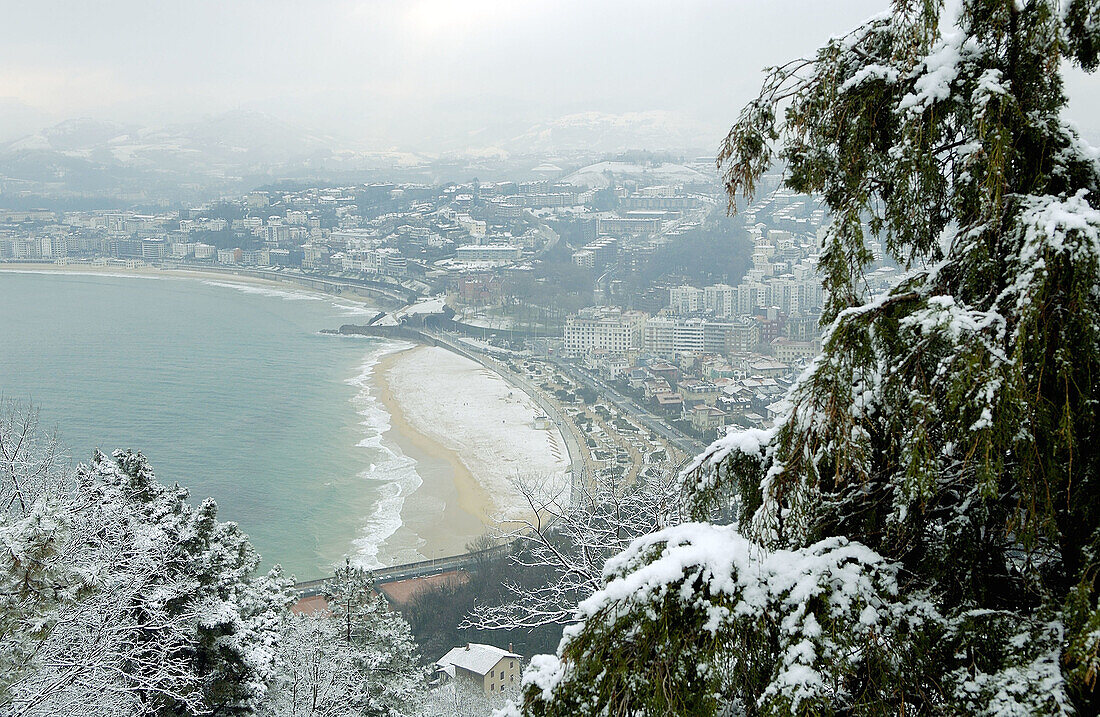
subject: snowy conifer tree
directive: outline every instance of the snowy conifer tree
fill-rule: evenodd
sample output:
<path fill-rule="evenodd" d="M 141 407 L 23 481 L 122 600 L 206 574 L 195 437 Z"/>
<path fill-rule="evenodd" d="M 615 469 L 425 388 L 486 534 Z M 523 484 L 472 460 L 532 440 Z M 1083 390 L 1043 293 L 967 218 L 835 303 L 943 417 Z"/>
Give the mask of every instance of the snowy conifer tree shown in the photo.
<path fill-rule="evenodd" d="M 8 715 L 99 714 L 147 714 L 168 703 L 188 712 L 203 711 L 202 694 L 187 655 L 194 644 L 187 614 L 171 610 L 162 599 L 164 556 L 161 546 L 142 540 L 144 533 L 131 531 L 122 505 L 103 505 L 75 485 L 67 460 L 53 437 L 39 430 L 36 413 L 6 401 L 0 405 L 0 503 L 0 711 Z"/>
<path fill-rule="evenodd" d="M 121 451 L 111 458 L 97 451 L 90 466 L 80 466 L 74 475 L 52 438 L 38 430 L 35 414 L 6 403 L 0 407 L 0 693 L 0 712 L 12 715 L 95 714 L 251 714 L 261 702 L 272 678 L 278 629 L 289 598 L 289 584 L 275 572 L 257 577 L 258 556 L 234 524 L 218 522 L 212 500 L 194 510 L 186 501 L 186 490 L 159 485 L 142 455 Z"/>
<path fill-rule="evenodd" d="M 137 541 L 158 547 L 162 556 L 156 597 L 172 616 L 187 616 L 195 641 L 189 653 L 190 666 L 200 685 L 206 708 L 221 714 L 252 714 L 261 703 L 274 676 L 275 655 L 281 619 L 291 599 L 291 583 L 282 577 L 278 567 L 265 575 L 256 575 L 260 560 L 247 538 L 235 524 L 216 521 L 216 503 L 208 498 L 196 509 L 187 504 L 187 489 L 160 485 L 142 454 L 119 450 L 111 458 L 97 450 L 90 466 L 81 466 L 77 473 L 84 493 L 95 495 L 102 505 L 122 512 L 123 530 L 132 531 Z"/>
<path fill-rule="evenodd" d="M 281 636 L 278 658 L 277 678 L 270 692 L 263 713 L 275 717 L 295 717 L 299 716 L 338 717 L 362 714 L 362 707 L 368 700 L 365 681 L 359 675 L 354 648 L 344 639 L 341 624 L 329 614 L 313 615 L 291 615 L 286 618 Z"/>
<path fill-rule="evenodd" d="M 332 616 L 294 616 L 288 620 L 282 648 L 278 679 L 267 711 L 278 717 L 294 715 L 374 715 L 380 717 L 396 717 L 415 714 L 426 689 L 424 677 L 408 623 L 397 613 L 389 609 L 384 598 L 375 592 L 373 578 L 369 571 L 354 567 L 347 561 L 326 586 L 326 595 Z"/>
<path fill-rule="evenodd" d="M 1100 539 L 1100 172 L 1096 155 L 1063 120 L 1062 62 L 1094 70 L 1100 59 L 1100 6 L 1093 0 L 963 0 L 953 32 L 942 32 L 938 0 L 897 0 L 890 12 L 823 46 L 814 58 L 773 69 L 724 142 L 718 162 L 731 198 L 752 191 L 779 151 L 791 189 L 823 196 L 832 217 L 819 260 L 827 293 L 823 352 L 797 381 L 773 430 L 740 432 L 718 441 L 684 474 L 694 521 L 641 538 L 605 568 L 603 588 L 578 606 L 581 623 L 566 630 L 558 656 L 536 658 L 525 676 L 524 711 L 536 715 L 605 714 L 1094 714 L 1099 711 L 1100 613 L 1097 606 Z M 871 260 L 868 230 L 909 270 L 890 292 L 869 297 L 861 279 Z M 716 524 L 732 511 L 736 525 Z"/>

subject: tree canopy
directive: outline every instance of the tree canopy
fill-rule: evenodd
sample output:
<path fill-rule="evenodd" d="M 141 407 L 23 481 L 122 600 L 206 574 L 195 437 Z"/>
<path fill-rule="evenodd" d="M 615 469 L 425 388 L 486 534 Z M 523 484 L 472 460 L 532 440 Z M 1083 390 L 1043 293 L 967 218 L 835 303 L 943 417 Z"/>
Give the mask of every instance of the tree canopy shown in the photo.
<path fill-rule="evenodd" d="M 818 259 L 827 295 L 822 353 L 796 382 L 773 429 L 735 433 L 718 441 L 683 474 L 692 521 L 640 539 L 605 568 L 603 588 L 579 606 L 580 624 L 567 629 L 558 656 L 539 658 L 525 676 L 524 710 L 530 714 L 896 714 L 1081 714 L 1099 712 L 1100 614 L 1096 581 L 1100 562 L 1100 443 L 1097 439 L 1100 361 L 1100 163 L 1065 119 L 1061 67 L 1069 61 L 1091 72 L 1100 60 L 1100 6 L 1093 0 L 962 0 L 953 29 L 943 30 L 941 1 L 895 0 L 892 10 L 829 42 L 813 57 L 768 70 L 760 95 L 745 107 L 724 141 L 717 161 L 733 208 L 777 159 L 785 164 L 787 187 L 823 197 L 831 219 Z M 863 280 L 876 236 L 906 271 L 890 292 L 870 296 Z"/>

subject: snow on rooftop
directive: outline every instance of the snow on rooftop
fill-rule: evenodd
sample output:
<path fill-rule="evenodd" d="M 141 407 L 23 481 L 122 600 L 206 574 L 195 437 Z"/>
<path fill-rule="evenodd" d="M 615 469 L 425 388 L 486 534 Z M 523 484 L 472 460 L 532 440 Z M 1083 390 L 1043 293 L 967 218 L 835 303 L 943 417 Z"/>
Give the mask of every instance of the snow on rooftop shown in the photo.
<path fill-rule="evenodd" d="M 400 315 L 410 315 L 433 314 L 442 313 L 445 307 L 445 297 L 441 295 L 417 303 L 404 308 L 397 313 Z"/>
<path fill-rule="evenodd" d="M 453 666 L 468 670 L 484 676 L 497 665 L 500 660 L 505 658 L 522 659 L 520 655 L 508 651 L 491 645 L 476 643 L 470 643 L 463 647 L 454 647 L 444 656 L 435 663 L 442 667 Z"/>
<path fill-rule="evenodd" d="M 593 188 L 603 188 L 614 186 L 615 180 L 624 179 L 648 179 L 655 183 L 699 183 L 708 181 L 707 177 L 694 169 L 678 164 L 662 163 L 649 166 L 627 162 L 611 161 L 604 161 L 581 168 L 560 181 L 564 183 Z"/>

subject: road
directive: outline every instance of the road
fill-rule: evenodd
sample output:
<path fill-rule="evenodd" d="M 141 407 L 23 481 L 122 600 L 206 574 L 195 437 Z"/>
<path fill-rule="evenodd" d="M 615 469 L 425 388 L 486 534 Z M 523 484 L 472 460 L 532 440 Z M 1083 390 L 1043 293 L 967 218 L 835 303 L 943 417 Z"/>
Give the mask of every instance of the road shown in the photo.
<path fill-rule="evenodd" d="M 507 555 L 512 547 L 511 543 L 466 554 L 383 568 L 372 571 L 376 584 L 381 584 L 463 569 L 470 568 L 487 559 L 498 559 Z M 302 598 L 324 593 L 325 584 L 333 577 L 326 577 L 297 583 L 294 588 Z"/>
<path fill-rule="evenodd" d="M 672 427 L 665 420 L 639 405 L 635 401 L 593 374 L 575 364 L 556 359 L 551 359 L 556 366 L 576 381 L 610 400 L 624 413 L 642 423 L 649 430 L 665 439 L 688 456 L 694 456 L 706 448 L 703 443 L 684 434 Z"/>

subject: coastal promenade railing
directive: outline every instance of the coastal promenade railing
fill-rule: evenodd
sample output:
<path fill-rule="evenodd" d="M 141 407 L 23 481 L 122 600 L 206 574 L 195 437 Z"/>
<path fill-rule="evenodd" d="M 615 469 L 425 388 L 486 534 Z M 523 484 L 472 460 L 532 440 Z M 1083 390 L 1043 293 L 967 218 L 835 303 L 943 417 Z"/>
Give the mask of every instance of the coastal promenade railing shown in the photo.
<path fill-rule="evenodd" d="M 393 566 L 372 571 L 376 584 L 383 584 L 458 570 L 474 566 L 483 561 L 498 559 L 507 555 L 513 546 L 510 542 L 506 544 L 459 555 L 433 559 Z M 301 597 L 309 597 L 323 593 L 326 583 L 333 579 L 333 575 L 327 577 L 296 583 L 295 589 Z"/>

